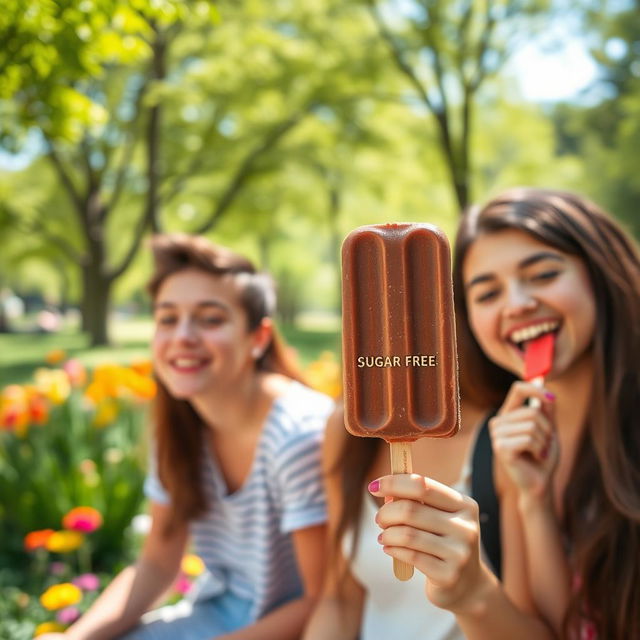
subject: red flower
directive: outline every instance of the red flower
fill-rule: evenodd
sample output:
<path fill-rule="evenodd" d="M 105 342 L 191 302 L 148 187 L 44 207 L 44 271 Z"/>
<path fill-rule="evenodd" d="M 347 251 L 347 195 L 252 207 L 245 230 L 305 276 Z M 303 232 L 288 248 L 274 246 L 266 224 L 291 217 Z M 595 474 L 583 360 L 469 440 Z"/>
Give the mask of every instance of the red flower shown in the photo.
<path fill-rule="evenodd" d="M 103 520 L 100 512 L 92 507 L 82 506 L 70 510 L 64 517 L 62 523 L 65 529 L 86 533 L 90 533 L 101 527 Z"/>

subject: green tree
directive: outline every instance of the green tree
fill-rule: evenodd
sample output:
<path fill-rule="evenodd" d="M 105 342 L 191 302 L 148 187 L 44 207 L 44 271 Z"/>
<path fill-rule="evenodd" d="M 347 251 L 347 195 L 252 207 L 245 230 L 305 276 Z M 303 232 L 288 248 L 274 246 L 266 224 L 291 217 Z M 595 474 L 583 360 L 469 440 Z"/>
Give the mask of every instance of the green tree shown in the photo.
<path fill-rule="evenodd" d="M 576 154 L 583 158 L 585 178 L 589 193 L 625 223 L 631 232 L 640 239 L 640 220 L 637 209 L 640 198 L 640 178 L 636 169 L 638 150 L 640 143 L 640 2 L 633 0 L 624 10 L 615 11 L 596 5 L 587 12 L 587 24 L 593 44 L 591 52 L 598 67 L 598 76 L 588 91 L 590 101 L 586 104 L 561 104 L 554 110 L 559 152 L 563 154 Z"/>
<path fill-rule="evenodd" d="M 106 2 L 92 5 L 90 14 L 86 3 L 68 1 L 63 7 L 39 17 L 49 25 L 73 16 L 71 32 L 66 25 L 53 30 L 58 48 L 74 50 L 79 32 L 92 45 L 79 45 L 77 52 L 91 61 L 85 65 L 55 65 L 44 69 L 41 79 L 26 79 L 23 58 L 4 61 L 13 81 L 13 98 L 2 105 L 10 117 L 3 138 L 16 146 L 27 127 L 38 131 L 43 152 L 71 204 L 72 217 L 58 211 L 56 220 L 41 215 L 31 217 L 31 232 L 62 247 L 81 269 L 83 329 L 89 331 L 94 345 L 107 342 L 107 317 L 113 284 L 129 267 L 147 230 L 160 231 L 164 226 L 162 207 L 170 208 L 187 186 L 197 191 L 206 180 L 216 188 L 203 194 L 202 201 L 212 199 L 213 205 L 198 207 L 199 218 L 192 230 L 201 234 L 214 227 L 259 167 L 260 160 L 314 107 L 314 96 L 304 88 L 269 106 L 269 94 L 277 97 L 276 85 L 284 80 L 278 73 L 270 80 L 259 76 L 260 71 L 278 71 L 295 62 L 295 45 L 285 57 L 285 65 L 271 48 L 276 30 L 256 22 L 247 34 L 251 3 L 246 3 L 242 12 L 229 3 L 222 25 L 208 2 Z M 272 65 L 249 66 L 245 76 L 236 72 L 251 59 L 244 44 L 252 54 L 272 56 Z M 298 80 L 288 67 L 290 86 Z M 22 38 L 12 35 L 17 51 Z M 256 99 L 255 87 L 259 87 L 264 99 Z M 31 56 L 32 63 L 42 52 L 39 48 Z M 23 30 L 31 36 L 28 23 Z M 245 106 L 241 115 L 237 105 Z"/>
<path fill-rule="evenodd" d="M 372 16 L 397 68 L 407 81 L 412 100 L 433 117 L 440 147 L 458 209 L 462 210 L 471 200 L 473 113 L 478 94 L 485 81 L 499 70 L 526 29 L 530 35 L 535 27 L 534 18 L 547 17 L 547 0 L 465 0 L 458 2 L 447 0 L 418 0 L 414 2 L 366 0 Z"/>

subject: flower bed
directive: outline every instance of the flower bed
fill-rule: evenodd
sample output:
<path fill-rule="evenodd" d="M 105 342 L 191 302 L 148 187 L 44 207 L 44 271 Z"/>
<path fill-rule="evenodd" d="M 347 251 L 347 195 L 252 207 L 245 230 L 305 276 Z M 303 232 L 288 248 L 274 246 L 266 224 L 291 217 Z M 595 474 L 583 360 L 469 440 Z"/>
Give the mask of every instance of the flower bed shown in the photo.
<path fill-rule="evenodd" d="M 133 559 L 140 543 L 140 535 L 132 524 L 143 510 L 143 483 L 146 458 L 145 431 L 146 410 L 156 391 L 150 363 L 144 360 L 127 367 L 106 363 L 88 373 L 78 360 L 66 360 L 64 352 L 50 352 L 47 361 L 50 367 L 36 370 L 31 384 L 7 386 L 0 391 L 0 528 L 3 540 L 0 552 L 0 638 L 30 640 L 34 635 L 65 628 L 87 609 L 114 575 Z M 339 367 L 331 354 L 324 354 L 306 370 L 311 385 L 334 396 L 340 392 Z M 199 558 L 186 555 L 169 601 L 178 600 L 190 587 L 193 579 L 204 569 Z"/>

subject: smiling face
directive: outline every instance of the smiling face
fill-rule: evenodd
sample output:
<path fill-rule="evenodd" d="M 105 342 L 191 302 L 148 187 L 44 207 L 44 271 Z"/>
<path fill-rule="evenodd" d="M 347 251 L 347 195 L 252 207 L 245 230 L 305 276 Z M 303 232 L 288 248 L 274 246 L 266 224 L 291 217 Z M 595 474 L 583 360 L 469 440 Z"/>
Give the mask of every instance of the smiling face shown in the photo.
<path fill-rule="evenodd" d="M 265 336 L 262 327 L 250 333 L 246 313 L 239 301 L 239 291 L 232 278 L 215 276 L 196 269 L 186 269 L 167 277 L 159 288 L 154 304 L 155 331 L 152 346 L 155 371 L 172 395 L 181 399 L 194 399 L 218 389 L 232 388 L 255 371 L 256 348 L 261 353 Z"/>
<path fill-rule="evenodd" d="M 463 264 L 465 295 L 471 329 L 482 350 L 493 362 L 522 378 L 524 371 L 524 348 L 526 341 L 548 332 L 557 333 L 553 367 L 549 379 L 560 376 L 589 353 L 594 333 L 596 320 L 595 301 L 586 267 L 581 260 L 547 245 L 520 230 L 504 230 L 480 235 L 469 248 Z"/>

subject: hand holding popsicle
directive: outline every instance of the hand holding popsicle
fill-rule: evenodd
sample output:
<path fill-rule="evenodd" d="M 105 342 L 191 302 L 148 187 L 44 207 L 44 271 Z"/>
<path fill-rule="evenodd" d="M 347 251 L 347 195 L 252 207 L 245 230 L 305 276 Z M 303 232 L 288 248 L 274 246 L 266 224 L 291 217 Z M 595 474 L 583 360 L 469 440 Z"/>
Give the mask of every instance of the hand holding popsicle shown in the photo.
<path fill-rule="evenodd" d="M 343 297 L 343 357 L 345 425 L 353 435 L 384 438 L 391 446 L 392 473 L 411 473 L 410 442 L 421 437 L 450 437 L 457 432 L 459 419 L 457 363 L 449 248 L 445 235 L 432 225 L 403 223 L 360 227 L 349 234 L 343 245 L 342 259 Z M 394 572 L 399 579 L 411 578 L 412 568 L 394 560 Z"/>
<path fill-rule="evenodd" d="M 553 397 L 544 390 L 544 378 L 551 371 L 555 338 L 554 333 L 547 333 L 528 342 L 525 348 L 525 361 L 524 382 L 515 382 L 496 417 L 490 423 L 494 451 L 507 471 L 510 478 L 521 489 L 536 495 L 543 495 L 550 487 L 550 478 L 557 463 L 559 453 L 553 420 Z"/>
<path fill-rule="evenodd" d="M 427 597 L 437 606 L 455 612 L 462 612 L 473 606 L 478 594 L 492 577 L 480 558 L 480 534 L 478 506 L 474 500 L 443 484 L 416 474 L 385 476 L 370 484 L 370 491 L 377 496 L 394 496 L 393 502 L 385 504 L 378 512 L 376 521 L 384 529 L 378 540 L 386 553 L 413 565 L 427 577 L 426 588 Z"/>

